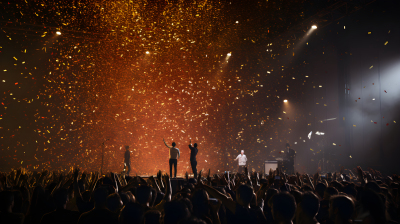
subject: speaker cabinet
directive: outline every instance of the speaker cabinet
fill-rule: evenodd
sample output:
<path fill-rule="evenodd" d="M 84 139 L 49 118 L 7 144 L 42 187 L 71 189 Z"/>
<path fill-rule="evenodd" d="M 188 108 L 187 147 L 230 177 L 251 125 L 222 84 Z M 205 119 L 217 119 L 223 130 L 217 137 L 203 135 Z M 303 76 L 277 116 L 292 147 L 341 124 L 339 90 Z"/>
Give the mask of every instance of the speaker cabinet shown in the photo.
<path fill-rule="evenodd" d="M 265 161 L 265 174 L 268 174 L 270 170 L 270 169 L 275 170 L 278 168 L 278 161 Z"/>

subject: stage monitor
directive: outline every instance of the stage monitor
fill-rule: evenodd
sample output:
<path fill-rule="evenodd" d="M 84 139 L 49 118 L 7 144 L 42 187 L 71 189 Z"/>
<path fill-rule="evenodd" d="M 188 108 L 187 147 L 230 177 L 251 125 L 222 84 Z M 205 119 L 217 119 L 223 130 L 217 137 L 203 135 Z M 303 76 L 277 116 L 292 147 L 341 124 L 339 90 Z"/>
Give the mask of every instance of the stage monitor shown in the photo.
<path fill-rule="evenodd" d="M 269 174 L 270 169 L 274 170 L 273 171 L 277 169 L 278 167 L 278 161 L 273 160 L 275 161 L 270 160 L 272 161 L 265 161 L 265 174 Z"/>

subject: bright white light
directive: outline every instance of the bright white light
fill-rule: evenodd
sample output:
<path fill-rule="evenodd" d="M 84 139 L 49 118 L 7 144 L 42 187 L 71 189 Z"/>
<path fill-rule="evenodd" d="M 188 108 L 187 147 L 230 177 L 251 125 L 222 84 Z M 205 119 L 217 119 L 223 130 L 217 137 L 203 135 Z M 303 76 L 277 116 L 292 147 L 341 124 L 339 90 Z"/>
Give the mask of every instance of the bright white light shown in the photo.
<path fill-rule="evenodd" d="M 326 133 L 317 131 L 316 132 L 315 134 L 318 135 L 324 135 Z"/>
<path fill-rule="evenodd" d="M 317 29 L 317 26 L 316 25 L 312 25 L 311 29 L 312 28 L 313 29 Z"/>
<path fill-rule="evenodd" d="M 146 54 L 150 54 L 150 52 L 148 51 L 146 51 Z"/>
<path fill-rule="evenodd" d="M 231 55 L 231 53 L 228 53 L 227 56 L 230 57 Z"/>
<path fill-rule="evenodd" d="M 312 131 L 310 131 L 309 135 L 308 133 L 308 138 L 311 139 L 312 133 Z"/>
<path fill-rule="evenodd" d="M 58 35 L 61 35 L 61 32 L 60 31 L 56 31 L 57 36 Z"/>
<path fill-rule="evenodd" d="M 239 21 L 236 21 L 236 23 L 239 23 Z"/>
<path fill-rule="evenodd" d="M 375 100 L 375 98 L 372 98 L 372 100 Z"/>
<path fill-rule="evenodd" d="M 285 103 L 287 103 L 289 101 L 285 99 L 285 100 L 282 101 Z"/>

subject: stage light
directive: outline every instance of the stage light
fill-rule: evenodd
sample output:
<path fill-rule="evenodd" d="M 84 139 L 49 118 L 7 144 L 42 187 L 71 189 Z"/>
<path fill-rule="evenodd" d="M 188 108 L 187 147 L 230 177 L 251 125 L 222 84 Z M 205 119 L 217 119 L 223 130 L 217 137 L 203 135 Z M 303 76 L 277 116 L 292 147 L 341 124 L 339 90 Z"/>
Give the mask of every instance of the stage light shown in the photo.
<path fill-rule="evenodd" d="M 312 28 L 313 29 L 317 29 L 317 26 L 316 25 L 312 25 L 311 29 Z"/>
<path fill-rule="evenodd" d="M 146 51 L 146 54 L 150 54 L 150 52 L 148 51 Z"/>
<path fill-rule="evenodd" d="M 289 101 L 285 99 L 285 100 L 282 101 L 285 103 L 287 103 Z"/>
<path fill-rule="evenodd" d="M 231 53 L 228 53 L 227 56 L 230 57 L 231 55 Z"/>
<path fill-rule="evenodd" d="M 61 32 L 60 31 L 56 31 L 57 36 L 58 35 L 61 35 Z"/>

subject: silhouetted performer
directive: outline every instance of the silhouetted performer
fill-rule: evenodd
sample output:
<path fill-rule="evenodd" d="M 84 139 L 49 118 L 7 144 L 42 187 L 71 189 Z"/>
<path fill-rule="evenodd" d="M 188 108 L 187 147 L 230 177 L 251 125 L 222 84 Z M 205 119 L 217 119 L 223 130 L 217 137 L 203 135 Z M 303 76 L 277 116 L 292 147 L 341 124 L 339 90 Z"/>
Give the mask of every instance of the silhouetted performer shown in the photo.
<path fill-rule="evenodd" d="M 244 169 L 245 165 L 246 167 L 247 158 L 245 154 L 244 156 L 244 150 L 241 150 L 241 155 L 240 153 L 234 161 L 238 160 L 238 173 L 242 173 Z"/>
<path fill-rule="evenodd" d="M 127 174 L 129 177 L 130 169 L 131 171 L 130 162 L 130 155 L 129 146 L 125 146 L 126 149 L 124 157 L 125 158 L 124 162 L 128 169 Z"/>
<path fill-rule="evenodd" d="M 191 142 L 190 140 L 190 142 L 189 147 L 191 151 L 190 156 L 190 161 L 192 169 L 194 176 L 195 179 L 197 179 L 197 163 L 196 156 L 198 152 L 197 145 L 197 143 L 194 143 L 194 147 L 192 147 Z"/>
<path fill-rule="evenodd" d="M 174 165 L 175 172 L 174 173 L 174 177 L 176 177 L 177 171 L 177 158 L 178 160 L 180 156 L 180 152 L 178 148 L 175 148 L 176 144 L 175 142 L 172 143 L 172 147 L 167 145 L 167 144 L 164 139 L 163 140 L 165 144 L 170 150 L 170 157 L 169 161 L 170 173 L 171 179 L 172 177 L 172 165 Z"/>
<path fill-rule="evenodd" d="M 285 154 L 286 152 L 286 158 L 288 161 L 287 173 L 292 174 L 294 173 L 294 161 L 296 154 L 295 150 L 294 150 L 290 148 L 290 144 L 288 143 L 286 143 L 286 149 Z"/>

